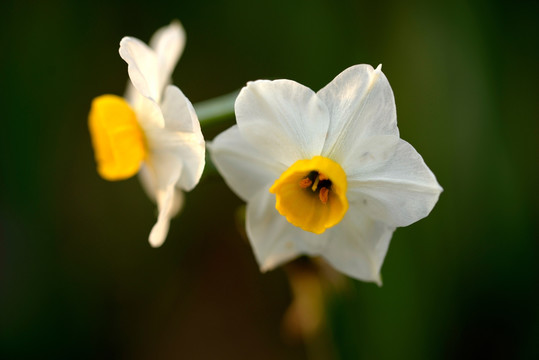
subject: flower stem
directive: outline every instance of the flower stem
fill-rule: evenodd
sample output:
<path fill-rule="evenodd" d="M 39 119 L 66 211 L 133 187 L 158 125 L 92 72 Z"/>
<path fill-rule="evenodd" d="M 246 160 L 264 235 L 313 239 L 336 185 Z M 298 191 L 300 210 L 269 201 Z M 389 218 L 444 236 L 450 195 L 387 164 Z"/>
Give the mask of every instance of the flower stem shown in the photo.
<path fill-rule="evenodd" d="M 194 104 L 195 110 L 202 126 L 207 126 L 220 123 L 224 120 L 234 117 L 234 104 L 239 91 L 237 90 L 230 93 Z"/>

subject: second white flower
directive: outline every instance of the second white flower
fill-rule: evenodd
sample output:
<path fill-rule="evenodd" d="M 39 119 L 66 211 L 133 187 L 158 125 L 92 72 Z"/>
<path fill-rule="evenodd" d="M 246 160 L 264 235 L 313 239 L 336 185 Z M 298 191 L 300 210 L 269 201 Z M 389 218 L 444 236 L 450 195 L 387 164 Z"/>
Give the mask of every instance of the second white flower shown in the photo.
<path fill-rule="evenodd" d="M 246 226 L 248 235 L 261 270 L 266 271 L 303 254 L 315 256 L 319 254 L 337 269 L 354 278 L 381 283 L 380 270 L 395 227 L 406 226 L 428 215 L 437 201 L 441 190 L 434 175 L 411 145 L 399 138 L 393 92 L 380 67 L 374 69 L 368 65 L 356 65 L 347 69 L 317 93 L 302 85 L 290 80 L 260 81 L 251 82 L 240 92 L 235 105 L 237 124 L 217 137 L 210 147 L 212 158 L 227 183 L 239 197 L 247 202 Z"/>

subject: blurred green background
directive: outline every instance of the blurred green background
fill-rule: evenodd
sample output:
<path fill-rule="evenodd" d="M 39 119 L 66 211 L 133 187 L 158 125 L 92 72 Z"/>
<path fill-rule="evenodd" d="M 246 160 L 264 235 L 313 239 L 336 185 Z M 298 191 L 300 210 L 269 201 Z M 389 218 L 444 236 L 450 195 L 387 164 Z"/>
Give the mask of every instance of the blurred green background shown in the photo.
<path fill-rule="evenodd" d="M 118 54 L 118 43 L 125 34 L 147 41 L 156 29 L 178 18 L 187 30 L 187 46 L 174 75 L 174 81 L 194 103 L 241 88 L 248 80 L 289 78 L 318 90 L 349 66 L 360 63 L 382 65 L 395 93 L 401 136 L 419 151 L 445 190 L 429 218 L 395 232 L 383 269 L 384 287 L 353 281 L 347 292 L 334 300 L 330 318 L 337 359 L 539 359 L 538 142 L 538 3 L 534 1 L 333 1 L 329 0 L 273 1 L 70 1 L 52 0 L 45 2 L 4 1 L 0 6 L 2 112 L 0 138 L 0 358 L 255 359 L 307 359 L 307 349 L 300 343 L 283 340 L 281 318 L 292 298 L 286 275 L 282 268 L 262 275 L 235 219 L 241 202 L 216 175 L 206 177 L 188 197 L 182 215 L 173 221 L 166 244 L 153 250 L 146 241 L 155 219 L 155 208 L 142 191 L 137 178 L 110 184 L 97 176 L 87 126 L 87 115 L 92 98 L 105 93 L 123 94 L 128 69 Z M 233 123 L 203 129 L 208 140 Z"/>

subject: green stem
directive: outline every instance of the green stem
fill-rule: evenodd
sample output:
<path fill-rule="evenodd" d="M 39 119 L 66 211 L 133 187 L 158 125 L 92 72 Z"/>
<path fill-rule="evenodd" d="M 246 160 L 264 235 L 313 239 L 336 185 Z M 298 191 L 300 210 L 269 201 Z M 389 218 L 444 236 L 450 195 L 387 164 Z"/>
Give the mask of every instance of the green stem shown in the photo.
<path fill-rule="evenodd" d="M 234 104 L 238 94 L 239 94 L 239 89 L 230 93 L 207 100 L 196 103 L 194 107 L 202 127 L 205 128 L 209 126 L 226 123 L 226 120 L 233 119 L 234 117 Z M 204 178 L 218 174 L 217 170 L 210 157 L 208 152 L 206 152 L 206 165 L 204 169 L 203 178 Z"/>
<path fill-rule="evenodd" d="M 206 126 L 220 123 L 224 120 L 234 117 L 234 104 L 239 91 L 237 90 L 234 92 L 194 104 L 195 110 L 202 126 Z"/>

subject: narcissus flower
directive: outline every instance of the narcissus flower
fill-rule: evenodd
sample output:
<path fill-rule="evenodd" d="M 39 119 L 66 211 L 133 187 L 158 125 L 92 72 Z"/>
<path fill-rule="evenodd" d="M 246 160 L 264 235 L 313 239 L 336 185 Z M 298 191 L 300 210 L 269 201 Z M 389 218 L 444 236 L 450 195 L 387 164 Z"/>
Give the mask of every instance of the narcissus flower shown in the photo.
<path fill-rule="evenodd" d="M 262 81 L 249 82 L 242 90 L 235 103 L 237 124 L 219 135 L 210 146 L 211 157 L 227 183 L 238 196 L 247 202 L 246 225 L 247 233 L 262 271 L 269 270 L 300 255 L 322 256 L 337 269 L 353 278 L 381 283 L 380 270 L 395 228 L 408 225 L 428 215 L 437 201 L 442 190 L 433 174 L 413 147 L 399 137 L 393 92 L 380 66 L 376 70 L 368 65 L 357 65 L 347 69 L 317 93 L 302 85 L 290 80 Z"/>
<path fill-rule="evenodd" d="M 93 100 L 89 117 L 89 126 L 97 164 L 98 173 L 106 180 L 122 180 L 139 173 L 142 184 L 150 198 L 156 201 L 159 213 L 157 222 L 151 231 L 149 241 L 152 246 L 157 247 L 163 243 L 168 233 L 170 218 L 178 212 L 182 205 L 183 195 L 182 191 L 188 191 L 194 188 L 200 179 L 205 163 L 205 144 L 198 119 L 191 103 L 177 87 L 169 84 L 172 72 L 184 47 L 185 41 L 185 34 L 180 22 L 175 22 L 158 30 L 152 38 L 149 46 L 134 37 L 124 37 L 120 43 L 120 56 L 127 62 L 130 81 L 124 98 L 113 95 L 103 95 Z"/>

